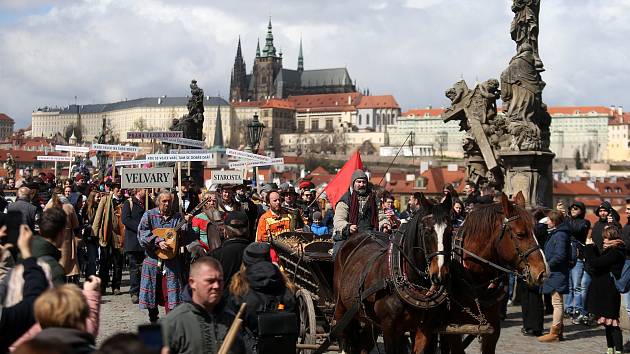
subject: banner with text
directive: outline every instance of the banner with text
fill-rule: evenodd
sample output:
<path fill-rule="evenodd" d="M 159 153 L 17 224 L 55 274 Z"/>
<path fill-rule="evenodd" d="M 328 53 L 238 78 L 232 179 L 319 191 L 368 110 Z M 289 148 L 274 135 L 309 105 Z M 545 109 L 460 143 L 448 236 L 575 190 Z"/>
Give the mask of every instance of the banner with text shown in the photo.
<path fill-rule="evenodd" d="M 168 154 L 207 154 L 212 152 L 208 149 L 170 149 Z"/>
<path fill-rule="evenodd" d="M 119 145 L 99 144 L 92 144 L 91 149 L 91 150 L 100 151 L 117 152 L 124 153 L 122 152 L 129 153 L 138 153 L 143 149 L 139 147 Z"/>
<path fill-rule="evenodd" d="M 231 162 L 228 164 L 229 168 L 240 169 L 254 167 L 274 165 L 279 165 L 284 164 L 284 159 L 282 158 L 274 158 L 267 161 L 249 161 Z"/>
<path fill-rule="evenodd" d="M 242 174 L 240 171 L 211 171 L 211 184 L 243 184 Z"/>
<path fill-rule="evenodd" d="M 195 161 L 205 161 L 212 160 L 212 154 L 147 154 L 146 157 L 147 160 L 157 162 L 174 162 Z"/>
<path fill-rule="evenodd" d="M 183 131 L 152 131 L 154 132 L 148 131 L 138 131 L 136 132 L 127 132 L 127 139 L 153 139 L 176 138 L 183 138 Z"/>
<path fill-rule="evenodd" d="M 145 159 L 140 159 L 136 160 L 124 160 L 116 161 L 115 164 L 117 166 L 122 166 L 139 165 L 143 165 L 152 162 Z"/>
<path fill-rule="evenodd" d="M 41 156 L 37 156 L 37 160 L 40 161 L 60 162 L 70 162 L 74 159 L 68 156 L 53 156 L 43 155 Z"/>
<path fill-rule="evenodd" d="M 55 148 L 56 151 L 75 152 L 84 153 L 90 152 L 90 147 L 76 146 L 56 145 Z"/>
<path fill-rule="evenodd" d="M 121 168 L 121 188 L 169 188 L 173 187 L 174 177 L 174 172 L 173 168 L 161 167 L 163 168 Z"/>
<path fill-rule="evenodd" d="M 185 138 L 169 138 L 167 137 L 158 139 L 165 143 L 169 143 L 172 144 L 189 146 L 193 147 L 204 148 L 204 141 L 197 140 Z"/>
<path fill-rule="evenodd" d="M 245 159 L 257 161 L 269 161 L 273 158 L 267 156 L 261 155 L 256 154 L 228 148 L 226 150 L 226 155 L 240 158 Z"/>

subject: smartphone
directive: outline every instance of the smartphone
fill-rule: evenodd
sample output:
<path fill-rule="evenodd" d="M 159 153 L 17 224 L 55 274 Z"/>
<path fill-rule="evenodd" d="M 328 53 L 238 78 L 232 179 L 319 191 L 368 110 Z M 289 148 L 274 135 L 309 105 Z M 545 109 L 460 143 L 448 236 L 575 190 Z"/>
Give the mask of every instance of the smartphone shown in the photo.
<path fill-rule="evenodd" d="M 145 325 L 138 325 L 138 335 L 147 348 L 154 352 L 159 352 L 162 348 L 164 346 L 163 341 L 162 332 L 162 328 L 160 324 L 149 324 Z"/>

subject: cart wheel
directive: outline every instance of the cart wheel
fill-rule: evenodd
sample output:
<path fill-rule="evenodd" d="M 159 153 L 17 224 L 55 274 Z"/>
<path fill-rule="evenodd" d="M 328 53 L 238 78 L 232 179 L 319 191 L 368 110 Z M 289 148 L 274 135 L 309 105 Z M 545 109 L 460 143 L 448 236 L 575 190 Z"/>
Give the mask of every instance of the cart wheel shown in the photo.
<path fill-rule="evenodd" d="M 316 344 L 316 333 L 317 327 L 314 304 L 310 293 L 305 290 L 301 289 L 297 291 L 296 296 L 298 300 L 300 327 L 298 343 L 303 344 Z M 298 350 L 298 353 L 307 354 L 311 354 L 312 350 L 301 349 L 303 350 Z"/>

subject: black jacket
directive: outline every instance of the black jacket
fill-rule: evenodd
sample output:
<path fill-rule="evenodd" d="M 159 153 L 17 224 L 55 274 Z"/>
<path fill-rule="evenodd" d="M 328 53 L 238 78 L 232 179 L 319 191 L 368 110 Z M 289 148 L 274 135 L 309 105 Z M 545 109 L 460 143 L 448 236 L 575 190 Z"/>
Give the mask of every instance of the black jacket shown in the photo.
<path fill-rule="evenodd" d="M 0 307 L 0 338 L 0 353 L 6 352 L 9 346 L 25 333 L 35 322 L 33 305 L 38 296 L 48 288 L 48 283 L 42 268 L 38 266 L 34 257 L 30 257 L 23 262 L 24 266 L 24 271 L 23 275 L 24 279 L 23 297 L 22 301 L 13 306 L 5 308 Z"/>
<path fill-rule="evenodd" d="M 125 226 L 125 252 L 144 252 L 144 249 L 140 245 L 137 236 L 138 227 L 145 211 L 145 207 L 137 198 L 133 197 L 124 202 L 121 213 L 122 222 Z M 132 201 L 132 207 L 130 201 Z"/>
<path fill-rule="evenodd" d="M 36 226 L 41 216 L 42 210 L 38 207 L 32 204 L 29 200 L 20 198 L 13 203 L 8 206 L 8 212 L 20 212 L 22 216 L 22 223 L 27 225 L 34 231 L 36 230 Z"/>
<path fill-rule="evenodd" d="M 624 256 L 622 250 L 614 248 L 609 248 L 600 253 L 595 245 L 586 245 L 585 250 L 585 258 L 587 264 L 591 270 L 591 282 L 588 289 L 586 303 L 586 310 L 591 313 L 597 316 L 601 316 L 612 319 L 619 319 L 620 299 L 620 295 L 615 286 L 613 278 L 610 273 L 619 278 L 624 264 Z"/>
<path fill-rule="evenodd" d="M 291 312 L 296 312 L 296 303 L 294 295 L 289 291 L 285 285 L 279 270 L 272 262 L 261 261 L 248 267 L 245 274 L 250 287 L 249 292 L 242 298 L 231 295 L 227 306 L 235 313 L 243 302 L 247 302 L 246 313 L 243 319 L 243 326 L 247 329 L 246 332 L 251 334 L 256 338 L 258 334 L 258 314 L 266 312 L 273 312 L 277 311 L 279 303 L 284 305 L 284 311 Z"/>
<path fill-rule="evenodd" d="M 32 251 L 33 256 L 46 262 L 50 266 L 53 284 L 56 285 L 61 285 L 65 283 L 65 271 L 59 262 L 61 255 L 61 251 L 50 242 L 40 236 L 33 236 Z"/>
<path fill-rule="evenodd" d="M 88 354 L 95 351 L 95 340 L 93 336 L 86 332 L 70 328 L 50 327 L 44 329 L 33 338 L 50 341 L 58 341 L 72 348 L 72 352 L 68 354 Z"/>
<path fill-rule="evenodd" d="M 241 238 L 232 238 L 225 241 L 220 247 L 212 251 L 210 255 L 221 263 L 223 270 L 223 276 L 225 287 L 229 286 L 232 276 L 238 272 L 242 263 L 242 257 L 245 249 L 250 243 L 249 239 Z"/>
<path fill-rule="evenodd" d="M 586 209 L 584 203 L 580 202 L 576 202 L 571 205 L 571 208 L 576 207 L 581 210 L 580 214 L 576 218 L 571 217 L 567 218 L 565 222 L 569 229 L 572 237 L 573 237 L 582 244 L 585 244 L 588 233 L 591 227 L 590 221 L 586 220 L 585 218 Z"/>

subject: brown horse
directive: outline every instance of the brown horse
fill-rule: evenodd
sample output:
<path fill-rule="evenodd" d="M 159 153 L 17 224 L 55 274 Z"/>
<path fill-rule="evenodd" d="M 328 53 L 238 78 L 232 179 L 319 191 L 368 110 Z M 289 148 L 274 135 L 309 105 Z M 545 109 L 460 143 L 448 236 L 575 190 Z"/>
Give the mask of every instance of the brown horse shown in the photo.
<path fill-rule="evenodd" d="M 450 196 L 441 204 L 432 204 L 423 197 L 421 211 L 408 223 L 401 227 L 404 236 L 400 240 L 395 234 L 391 242 L 384 233 L 361 233 L 355 236 L 351 236 L 339 250 L 335 259 L 334 288 L 336 298 L 335 319 L 337 324 L 343 323 L 344 314 L 348 312 L 352 319 L 339 335 L 342 348 L 347 353 L 367 353 L 373 348 L 377 335 L 382 332 L 386 354 L 405 352 L 409 343 L 403 334 L 408 331 L 417 333 L 415 342 L 424 347 L 431 339 L 438 316 L 438 308 L 446 295 L 438 285 L 445 282 L 448 276 L 448 254 L 450 246 L 451 222 L 450 216 L 451 200 Z M 404 270 L 409 292 L 401 292 L 400 284 L 405 281 L 404 276 L 391 276 L 394 268 Z M 429 299 L 424 307 L 415 306 L 420 302 L 410 301 L 412 291 Z M 397 246 L 400 251 L 400 258 L 391 257 Z M 370 289 L 379 289 L 373 293 Z M 358 312 L 352 311 L 358 306 Z M 445 294 L 442 299 L 438 294 Z"/>
<path fill-rule="evenodd" d="M 500 315 L 501 307 L 506 295 L 504 284 L 506 280 L 507 270 L 511 270 L 531 285 L 540 285 L 549 273 L 545 259 L 534 235 L 534 219 L 524 207 L 525 201 L 520 191 L 512 202 L 503 194 L 500 204 L 478 205 L 469 213 L 461 230 L 455 237 L 455 241 L 462 240 L 461 247 L 453 245 L 453 253 L 460 256 L 451 262 L 452 282 L 449 296 L 450 306 L 446 322 L 453 324 L 488 324 L 494 329 L 493 334 L 481 334 L 481 351 L 485 354 L 495 353 L 496 345 L 500 335 Z M 441 353 L 464 353 L 465 347 L 462 343 L 461 336 L 443 335 L 441 339 Z"/>

